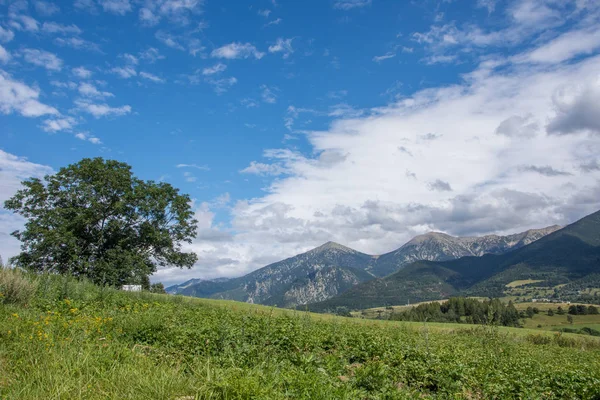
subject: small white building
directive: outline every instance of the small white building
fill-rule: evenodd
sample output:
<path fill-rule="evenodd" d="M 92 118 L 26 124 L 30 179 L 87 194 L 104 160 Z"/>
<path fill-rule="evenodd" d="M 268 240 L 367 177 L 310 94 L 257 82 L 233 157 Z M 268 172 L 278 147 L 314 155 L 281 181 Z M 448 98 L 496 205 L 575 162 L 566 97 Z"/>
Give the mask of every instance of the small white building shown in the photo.
<path fill-rule="evenodd" d="M 126 291 L 137 292 L 141 292 L 142 290 L 142 285 L 123 285 L 122 288 L 122 290 Z"/>

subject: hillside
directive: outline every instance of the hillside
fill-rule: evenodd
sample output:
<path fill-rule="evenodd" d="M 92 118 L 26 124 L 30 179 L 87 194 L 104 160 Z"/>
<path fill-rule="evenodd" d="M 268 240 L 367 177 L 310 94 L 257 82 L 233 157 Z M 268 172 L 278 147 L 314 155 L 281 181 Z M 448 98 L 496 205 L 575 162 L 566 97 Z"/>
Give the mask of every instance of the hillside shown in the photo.
<path fill-rule="evenodd" d="M 449 260 L 468 255 L 480 256 L 487 253 L 502 253 L 515 248 L 519 248 L 557 230 L 558 225 L 507 236 L 490 235 L 481 237 L 456 237 L 436 232 L 416 237 L 395 251 L 379 256 L 373 256 L 362 253 L 336 243 L 330 242 L 307 252 L 267 266 L 242 277 L 233 279 L 201 280 L 195 279 L 167 288 L 167 293 L 209 298 L 227 299 L 285 307 L 291 307 L 326 300 L 342 293 L 360 283 L 388 275 L 401 269 L 415 260 Z"/>
<path fill-rule="evenodd" d="M 366 269 L 376 260 L 372 256 L 361 253 L 336 243 L 329 242 L 321 246 L 307 252 L 267 266 L 242 277 L 223 281 L 204 281 L 187 285 L 168 288 L 167 292 L 200 297 L 209 297 L 219 299 L 225 299 L 288 307 L 324 300 L 342 292 L 359 283 L 374 278 Z"/>
<path fill-rule="evenodd" d="M 323 302 L 310 305 L 310 309 L 315 311 L 334 310 L 340 307 L 355 308 L 369 308 L 388 305 L 399 305 L 414 302 L 443 299 L 459 293 L 472 296 L 502 296 L 508 283 L 521 279 L 537 280 L 547 285 L 555 285 L 580 282 L 588 280 L 597 280 L 597 275 L 600 271 L 600 211 L 599 211 L 518 249 L 499 255 L 486 254 L 480 257 L 465 257 L 455 260 L 439 262 L 418 261 L 385 278 L 375 280 L 361 284 L 340 295 Z"/>
<path fill-rule="evenodd" d="M 567 334 L 559 335 L 523 329 L 363 320 L 328 316 L 233 302 L 117 291 L 59 276 L 38 275 L 26 277 L 34 286 L 34 292 L 22 292 L 14 303 L 15 293 L 0 300 L 0 398 L 26 400 L 58 398 L 81 399 L 342 399 L 501 398 L 592 399 L 600 397 L 600 344 L 596 339 Z M 0 291 L 4 291 L 6 282 L 14 278 L 0 272 Z"/>

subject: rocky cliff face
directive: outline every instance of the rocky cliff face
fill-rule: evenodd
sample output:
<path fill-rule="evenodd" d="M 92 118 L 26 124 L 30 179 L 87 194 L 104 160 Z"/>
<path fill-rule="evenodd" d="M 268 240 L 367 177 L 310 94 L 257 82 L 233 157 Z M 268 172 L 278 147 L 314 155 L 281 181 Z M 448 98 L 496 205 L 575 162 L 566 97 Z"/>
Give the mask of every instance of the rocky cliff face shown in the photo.
<path fill-rule="evenodd" d="M 290 307 L 330 298 L 359 283 L 374 277 L 365 270 L 375 262 L 375 257 L 356 251 L 336 243 L 329 242 L 321 246 L 307 252 L 267 266 L 235 280 L 237 285 L 234 289 L 213 295 L 212 298 L 241 300 L 256 303 Z"/>

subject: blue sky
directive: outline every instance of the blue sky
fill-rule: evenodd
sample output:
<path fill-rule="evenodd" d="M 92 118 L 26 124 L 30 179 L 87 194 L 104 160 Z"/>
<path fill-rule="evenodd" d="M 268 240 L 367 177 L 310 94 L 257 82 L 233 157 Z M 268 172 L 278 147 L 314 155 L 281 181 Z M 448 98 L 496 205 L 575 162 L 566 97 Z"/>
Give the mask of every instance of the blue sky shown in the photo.
<path fill-rule="evenodd" d="M 0 1 L 0 201 L 9 198 L 23 178 L 45 174 L 85 157 L 99 156 L 127 161 L 141 178 L 167 181 L 191 195 L 200 225 L 199 236 L 190 247 L 200 258 L 192 271 L 160 270 L 153 279 L 172 283 L 194 277 L 236 276 L 332 239 L 370 254 L 393 250 L 415 235 L 434 229 L 457 235 L 506 233 L 558 223 L 568 223 L 600 207 L 600 76 L 600 6 L 593 0 L 440 0 L 408 1 L 356 0 L 286 1 L 136 0 Z M 6 257 L 18 252 L 18 243 L 6 235 L 24 222 L 0 209 L 0 253 Z"/>

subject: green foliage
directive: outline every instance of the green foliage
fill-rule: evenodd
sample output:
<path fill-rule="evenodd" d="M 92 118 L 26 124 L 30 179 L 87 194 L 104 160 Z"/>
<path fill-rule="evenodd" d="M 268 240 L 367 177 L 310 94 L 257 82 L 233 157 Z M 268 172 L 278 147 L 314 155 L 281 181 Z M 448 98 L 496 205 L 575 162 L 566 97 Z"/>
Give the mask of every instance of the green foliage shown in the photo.
<path fill-rule="evenodd" d="M 181 251 L 181 242 L 190 242 L 195 235 L 196 225 L 190 205 L 190 198 L 168 184 L 141 180 L 133 176 L 129 165 L 112 160 L 95 159 L 85 159 L 61 169 L 57 174 L 45 176 L 43 181 L 34 177 L 21 183 L 25 187 L 4 203 L 5 207 L 26 218 L 25 230 L 13 232 L 14 236 L 22 242 L 22 253 L 14 259 L 18 266 L 39 271 L 84 276 L 99 284 L 117 285 L 138 283 L 156 270 L 157 265 L 164 266 L 192 267 L 197 258 L 195 254 Z"/>
<path fill-rule="evenodd" d="M 569 306 L 568 314 L 573 315 L 583 315 L 594 314 L 598 314 L 598 308 L 593 306 L 589 306 L 583 305 L 579 304 L 581 305 L 573 305 Z"/>
<path fill-rule="evenodd" d="M 163 284 L 161 283 L 157 283 L 150 285 L 150 289 L 149 289 L 151 293 L 164 294 L 166 294 L 166 292 Z"/>
<path fill-rule="evenodd" d="M 489 326 L 449 331 L 407 322 L 369 321 L 318 315 L 235 303 L 142 293 L 122 292 L 66 277 L 41 275 L 34 277 L 39 290 L 28 307 L 0 305 L 0 399 L 86 398 L 93 399 L 415 399 L 423 398 L 484 399 L 594 399 L 600 397 L 600 343 L 592 337 L 576 337 L 567 334 L 527 336 L 514 336 L 522 330 Z"/>
<path fill-rule="evenodd" d="M 481 300 L 460 297 L 456 297 L 442 303 L 436 302 L 421 304 L 406 311 L 397 313 L 393 313 L 390 317 L 391 320 L 406 321 L 452 322 L 457 323 L 488 324 L 506 326 L 520 326 L 519 316 L 518 312 L 511 302 L 507 306 L 497 299 Z"/>

